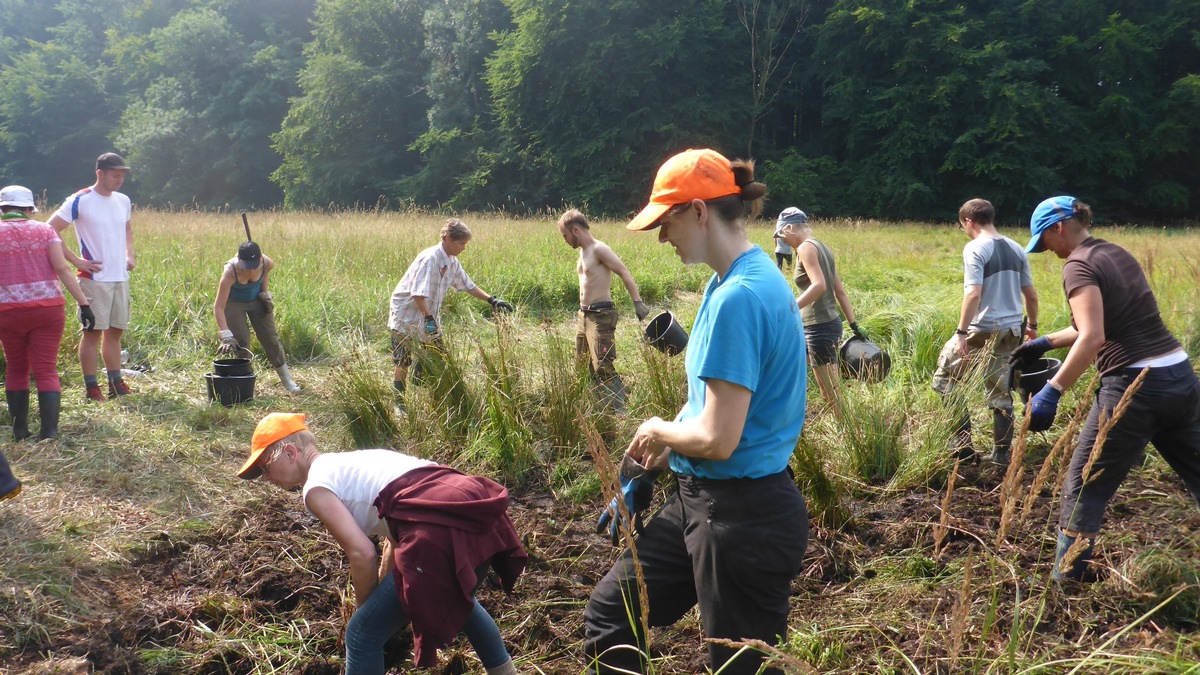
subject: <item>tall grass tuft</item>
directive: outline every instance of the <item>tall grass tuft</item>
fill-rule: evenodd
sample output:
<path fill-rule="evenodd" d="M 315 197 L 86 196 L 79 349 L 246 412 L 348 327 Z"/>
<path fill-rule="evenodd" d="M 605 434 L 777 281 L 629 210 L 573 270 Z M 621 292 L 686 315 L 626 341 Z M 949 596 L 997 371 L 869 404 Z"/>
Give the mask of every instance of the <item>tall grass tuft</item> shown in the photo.
<path fill-rule="evenodd" d="M 381 374 L 378 364 L 361 351 L 344 361 L 341 367 L 331 371 L 331 376 L 335 407 L 346 419 L 348 431 L 356 447 L 361 448 L 393 447 L 400 435 L 400 425 L 394 413 L 394 390 Z"/>
<path fill-rule="evenodd" d="M 1165 602 L 1154 616 L 1157 621 L 1167 623 L 1182 630 L 1193 630 L 1200 627 L 1200 561 L 1196 561 L 1191 543 L 1183 542 L 1182 548 L 1158 547 L 1143 549 L 1122 563 L 1103 585 L 1133 594 L 1135 605 L 1142 611 L 1148 611 L 1160 604 Z"/>
<path fill-rule="evenodd" d="M 827 468 L 816 445 L 802 434 L 793 453 L 791 464 L 795 473 L 795 480 L 806 500 L 810 519 L 820 527 L 832 530 L 844 530 L 852 527 L 853 519 L 851 510 L 844 498 L 848 491 Z"/>
<path fill-rule="evenodd" d="M 841 452 L 850 475 L 871 483 L 886 482 L 894 476 L 900 465 L 904 454 L 902 434 L 908 414 L 907 403 L 903 395 L 890 391 L 858 389 L 866 394 L 854 393 L 848 388 L 843 391 L 842 415 L 834 422 L 839 432 Z"/>
<path fill-rule="evenodd" d="M 472 426 L 478 423 L 477 413 L 479 405 L 467 386 L 463 364 L 448 341 L 444 340 L 438 345 L 428 345 L 423 349 L 414 350 L 414 368 L 419 370 L 410 376 L 410 382 L 426 386 L 438 421 L 432 427 L 440 430 L 447 441 L 461 442 L 466 439 Z"/>
<path fill-rule="evenodd" d="M 495 352 L 479 345 L 479 354 L 485 377 L 485 390 L 482 400 L 482 425 L 470 442 L 468 452 L 472 459 L 482 460 L 510 481 L 531 479 L 528 469 L 538 463 L 531 428 L 524 416 L 515 342 L 510 330 L 506 329 L 504 321 L 496 321 Z"/>
<path fill-rule="evenodd" d="M 687 386 L 683 355 L 672 357 L 643 343 L 639 350 L 643 371 L 636 380 L 636 387 L 631 387 L 636 401 L 640 401 L 645 417 L 658 416 L 671 420 L 687 401 Z"/>
<path fill-rule="evenodd" d="M 589 378 L 586 361 L 576 356 L 573 345 L 556 332 L 551 325 L 547 324 L 544 331 L 546 346 L 542 359 L 542 388 L 537 414 L 551 447 L 561 454 L 577 455 L 584 439 L 584 433 L 576 415 L 582 407 L 586 415 L 593 406 L 588 382 Z"/>

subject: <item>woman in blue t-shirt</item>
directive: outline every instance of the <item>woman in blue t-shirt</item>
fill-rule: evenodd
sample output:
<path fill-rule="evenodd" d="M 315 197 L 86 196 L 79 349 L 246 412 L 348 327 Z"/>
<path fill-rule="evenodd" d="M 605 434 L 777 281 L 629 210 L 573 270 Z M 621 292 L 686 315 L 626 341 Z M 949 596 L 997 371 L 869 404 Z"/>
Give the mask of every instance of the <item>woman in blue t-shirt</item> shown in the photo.
<path fill-rule="evenodd" d="M 650 202 L 627 227 L 632 230 L 659 229 L 659 242 L 670 243 L 685 264 L 706 264 L 714 270 L 696 317 L 687 349 L 688 401 L 672 422 L 654 416 L 639 427 L 626 453 L 622 471 L 622 489 L 629 512 L 647 507 L 654 475 L 668 466 L 678 477 L 679 487 L 642 531 L 637 544 L 650 625 L 671 625 L 698 603 L 705 637 L 774 642 L 786 633 L 791 581 L 799 572 L 807 541 L 807 515 L 804 500 L 787 469 L 805 417 L 805 345 L 799 312 L 787 283 L 766 253 L 747 239 L 744 229 L 749 205 L 750 217 L 757 215 L 766 186 L 753 180 L 752 162 L 731 162 L 713 150 L 689 150 L 666 161 L 657 174 Z M 627 551 L 594 590 L 585 611 L 585 646 L 589 673 L 640 672 L 644 667 L 646 644 L 640 621 L 641 601 L 632 554 Z M 759 672 L 763 655 L 709 643 L 712 670 L 737 674 Z M 600 520 L 618 532 L 622 519 L 614 503 Z"/>

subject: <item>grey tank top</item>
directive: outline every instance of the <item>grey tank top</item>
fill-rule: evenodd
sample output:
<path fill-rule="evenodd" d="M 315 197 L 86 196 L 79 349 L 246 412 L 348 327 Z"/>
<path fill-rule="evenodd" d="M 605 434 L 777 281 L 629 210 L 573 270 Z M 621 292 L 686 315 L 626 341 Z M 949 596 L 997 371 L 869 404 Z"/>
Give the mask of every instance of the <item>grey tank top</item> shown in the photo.
<path fill-rule="evenodd" d="M 836 268 L 833 254 L 827 246 L 810 236 L 801 246 L 811 243 L 816 248 L 818 255 L 818 262 L 825 280 L 826 291 L 811 304 L 801 310 L 803 325 L 808 326 L 827 322 L 841 318 L 834 292 L 834 281 L 836 277 Z M 802 264 L 797 260 L 794 282 L 803 292 L 813 284 Z"/>

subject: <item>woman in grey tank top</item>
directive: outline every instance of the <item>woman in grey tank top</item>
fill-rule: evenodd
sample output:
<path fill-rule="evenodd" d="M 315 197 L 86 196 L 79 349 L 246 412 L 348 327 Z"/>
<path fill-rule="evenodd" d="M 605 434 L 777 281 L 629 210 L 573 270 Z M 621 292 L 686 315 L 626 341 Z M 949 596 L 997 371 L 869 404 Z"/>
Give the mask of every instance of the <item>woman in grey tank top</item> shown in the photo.
<path fill-rule="evenodd" d="M 794 281 L 802 292 L 796 301 L 802 315 L 809 360 L 823 398 L 831 404 L 838 398 L 837 352 L 842 335 L 842 320 L 838 310 L 839 305 L 854 334 L 861 337 L 852 305 L 837 271 L 833 253 L 825 244 L 815 239 L 806 218 L 804 222 L 786 224 L 779 233 L 783 241 L 795 248 L 797 259 Z"/>

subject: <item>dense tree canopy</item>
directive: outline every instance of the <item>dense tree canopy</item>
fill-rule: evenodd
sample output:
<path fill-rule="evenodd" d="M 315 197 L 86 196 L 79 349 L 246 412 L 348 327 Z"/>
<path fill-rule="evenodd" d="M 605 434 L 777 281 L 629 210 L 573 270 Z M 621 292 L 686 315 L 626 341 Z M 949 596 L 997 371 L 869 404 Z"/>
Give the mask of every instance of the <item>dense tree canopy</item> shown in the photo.
<path fill-rule="evenodd" d="M 821 216 L 946 219 L 966 197 L 987 196 L 1009 222 L 1020 219 L 1044 196 L 1067 191 L 1092 202 L 1103 217 L 1132 222 L 1194 221 L 1200 213 L 1200 0 L 989 0 L 679 0 L 665 5 L 638 0 L 283 0 L 0 0 L 0 11 L 12 18 L 0 40 L 0 72 L 7 90 L 0 102 L 0 174 L 57 200 L 90 180 L 92 158 L 108 149 L 126 153 L 136 170 L 128 189 L 139 203 L 214 206 L 366 206 L 414 204 L 462 209 L 502 208 L 524 212 L 576 204 L 596 214 L 625 215 L 638 208 L 663 157 L 688 147 L 710 145 L 732 156 L 754 155 L 776 210 L 793 203 Z"/>

